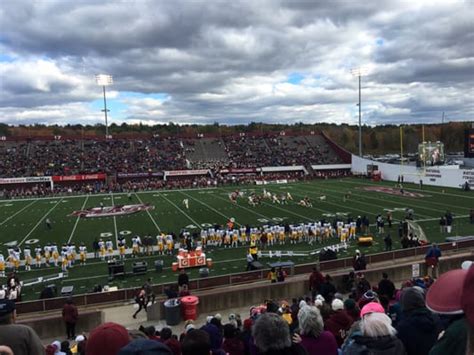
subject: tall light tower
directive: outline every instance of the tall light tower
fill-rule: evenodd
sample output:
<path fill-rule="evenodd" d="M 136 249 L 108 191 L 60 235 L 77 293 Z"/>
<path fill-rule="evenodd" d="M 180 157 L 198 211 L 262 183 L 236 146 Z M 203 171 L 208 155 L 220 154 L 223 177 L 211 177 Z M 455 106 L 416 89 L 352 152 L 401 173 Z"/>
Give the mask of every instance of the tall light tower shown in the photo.
<path fill-rule="evenodd" d="M 113 84 L 113 79 L 112 75 L 103 74 L 99 74 L 95 76 L 97 85 L 102 86 L 103 90 L 104 107 L 103 111 L 105 115 L 105 120 L 106 138 L 110 137 L 109 136 L 108 127 L 108 119 L 107 112 L 110 112 L 107 108 L 106 95 L 106 86 L 109 86 Z"/>
<path fill-rule="evenodd" d="M 359 156 L 362 157 L 362 136 L 361 115 L 361 77 L 367 75 L 368 71 L 367 68 L 360 67 L 351 69 L 351 71 L 352 75 L 358 77 L 359 91 L 359 101 L 357 105 L 358 105 L 359 109 Z"/>

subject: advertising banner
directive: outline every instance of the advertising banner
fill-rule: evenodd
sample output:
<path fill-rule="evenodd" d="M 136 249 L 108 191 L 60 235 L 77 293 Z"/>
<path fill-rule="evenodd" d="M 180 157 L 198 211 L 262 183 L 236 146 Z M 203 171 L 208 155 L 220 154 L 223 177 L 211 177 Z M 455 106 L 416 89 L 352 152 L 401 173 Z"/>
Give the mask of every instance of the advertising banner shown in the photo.
<path fill-rule="evenodd" d="M 15 184 L 28 183 L 32 183 L 51 182 L 52 180 L 53 179 L 49 176 L 41 176 L 39 177 L 28 177 L 8 178 L 1 178 L 0 180 L 0 184 Z"/>
<path fill-rule="evenodd" d="M 97 173 L 99 174 L 84 174 L 65 176 L 53 176 L 52 179 L 55 182 L 77 181 L 98 180 L 105 180 L 106 178 L 106 174 L 102 173 Z"/>

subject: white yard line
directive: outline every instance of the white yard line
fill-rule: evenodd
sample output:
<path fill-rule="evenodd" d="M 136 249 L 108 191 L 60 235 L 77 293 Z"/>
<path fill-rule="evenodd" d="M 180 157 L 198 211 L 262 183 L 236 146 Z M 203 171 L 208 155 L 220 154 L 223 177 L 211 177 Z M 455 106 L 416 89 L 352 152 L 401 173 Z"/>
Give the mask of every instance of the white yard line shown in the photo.
<path fill-rule="evenodd" d="M 1 221 L 0 226 L 4 224 L 8 221 L 13 218 L 17 215 L 22 212 L 26 209 L 32 205 L 39 200 L 37 199 L 34 200 L 29 204 L 25 206 L 21 209 L 12 215 L 7 218 L 2 222 Z"/>
<path fill-rule="evenodd" d="M 116 246 L 118 249 L 118 231 L 117 227 L 116 216 L 114 215 L 113 217 L 115 233 Z M 110 193 L 112 204 L 112 206 L 115 206 L 113 194 L 113 193 L 114 192 Z"/>
<path fill-rule="evenodd" d="M 63 198 L 62 198 L 50 209 L 46 213 L 37 223 L 30 231 L 20 242 L 17 246 L 21 246 L 25 240 L 26 240 L 50 213 L 62 202 Z"/>
<path fill-rule="evenodd" d="M 186 196 L 187 196 L 203 205 L 209 209 L 213 210 L 216 213 L 222 216 L 228 220 L 230 219 L 230 217 L 225 215 L 208 204 L 197 199 L 186 193 L 182 192 L 181 193 Z M 235 223 L 236 225 L 241 226 L 242 226 L 240 223 L 236 222 Z"/>
<path fill-rule="evenodd" d="M 68 240 L 67 242 L 68 244 L 70 243 L 72 239 L 78 224 L 81 218 L 82 217 L 78 216 L 75 223 Z M 81 208 L 81 210 L 85 210 L 84 209 L 89 198 L 89 195 L 87 195 L 83 204 Z"/>
<path fill-rule="evenodd" d="M 159 232 L 161 233 L 161 230 L 153 216 L 151 214 L 149 210 L 147 209 L 146 211 L 150 218 L 153 223 L 158 231 Z M 135 195 L 141 204 L 143 204 L 143 202 L 137 193 L 135 193 Z"/>
<path fill-rule="evenodd" d="M 160 193 L 159 195 L 165 199 L 165 200 L 171 204 L 177 209 L 191 221 L 201 230 L 202 230 L 200 223 L 199 223 L 192 218 L 185 212 L 179 207 L 165 196 L 165 195 Z"/>

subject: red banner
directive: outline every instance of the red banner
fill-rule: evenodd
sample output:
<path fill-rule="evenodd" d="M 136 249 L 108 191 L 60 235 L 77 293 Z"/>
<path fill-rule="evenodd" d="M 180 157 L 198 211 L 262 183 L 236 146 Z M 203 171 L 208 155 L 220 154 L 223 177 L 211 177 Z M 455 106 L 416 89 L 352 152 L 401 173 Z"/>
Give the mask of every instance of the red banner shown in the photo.
<path fill-rule="evenodd" d="M 65 176 L 54 176 L 52 177 L 54 182 L 78 181 L 95 180 L 105 180 L 106 178 L 106 174 L 102 173 L 97 173 L 99 174 L 84 174 Z"/>

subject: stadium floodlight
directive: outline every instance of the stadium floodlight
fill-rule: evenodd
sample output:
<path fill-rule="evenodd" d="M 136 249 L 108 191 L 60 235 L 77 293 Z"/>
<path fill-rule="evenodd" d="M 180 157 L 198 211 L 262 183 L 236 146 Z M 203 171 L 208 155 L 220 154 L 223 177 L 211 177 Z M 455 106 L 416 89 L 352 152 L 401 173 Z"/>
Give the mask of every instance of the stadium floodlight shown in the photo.
<path fill-rule="evenodd" d="M 368 69 L 363 67 L 357 67 L 359 68 L 355 68 L 351 69 L 351 74 L 354 76 L 358 77 L 359 91 L 359 100 L 358 104 L 359 110 L 359 156 L 362 157 L 362 137 L 361 116 L 361 77 L 367 75 L 368 73 Z"/>
<path fill-rule="evenodd" d="M 102 86 L 103 90 L 104 107 L 103 111 L 105 115 L 105 120 L 106 138 L 110 137 L 109 136 L 108 129 L 108 121 L 107 112 L 110 112 L 107 108 L 106 95 L 106 86 L 109 86 L 113 84 L 113 79 L 112 75 L 104 74 L 99 74 L 95 76 L 97 85 Z"/>

